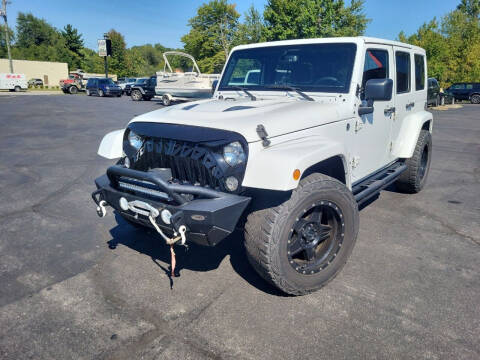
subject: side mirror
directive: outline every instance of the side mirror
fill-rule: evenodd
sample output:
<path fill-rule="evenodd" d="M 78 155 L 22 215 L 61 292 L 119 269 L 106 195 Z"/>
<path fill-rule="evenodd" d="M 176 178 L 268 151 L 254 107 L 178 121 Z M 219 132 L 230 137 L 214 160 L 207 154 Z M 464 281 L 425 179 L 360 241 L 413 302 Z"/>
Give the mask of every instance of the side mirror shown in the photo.
<path fill-rule="evenodd" d="M 388 101 L 392 99 L 393 83 L 393 79 L 371 79 L 366 82 L 365 89 L 365 98 L 368 102 L 369 100 L 376 101 Z"/>
<path fill-rule="evenodd" d="M 364 91 L 365 97 L 366 102 L 367 100 L 367 106 L 360 106 L 358 111 L 359 115 L 363 115 L 373 113 L 374 109 L 373 105 L 374 101 L 388 101 L 392 99 L 393 85 L 393 79 L 371 79 L 366 82 Z"/>
<path fill-rule="evenodd" d="M 212 85 L 212 93 L 214 93 L 218 84 L 218 80 L 216 79 L 217 80 L 213 80 Z"/>

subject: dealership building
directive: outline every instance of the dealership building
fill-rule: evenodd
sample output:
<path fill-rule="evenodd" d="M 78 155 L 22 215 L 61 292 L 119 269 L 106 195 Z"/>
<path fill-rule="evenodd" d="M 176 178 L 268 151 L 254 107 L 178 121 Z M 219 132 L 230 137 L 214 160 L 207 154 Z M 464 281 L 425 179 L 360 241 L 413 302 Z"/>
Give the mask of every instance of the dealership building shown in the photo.
<path fill-rule="evenodd" d="M 53 86 L 58 86 L 60 80 L 68 78 L 68 63 L 41 61 L 17 60 L 13 60 L 13 67 L 14 73 L 21 74 L 25 74 L 27 80 L 35 78 L 43 80 L 44 85 Z M 0 59 L 0 73 L 9 73 L 10 71 L 8 59 Z"/>

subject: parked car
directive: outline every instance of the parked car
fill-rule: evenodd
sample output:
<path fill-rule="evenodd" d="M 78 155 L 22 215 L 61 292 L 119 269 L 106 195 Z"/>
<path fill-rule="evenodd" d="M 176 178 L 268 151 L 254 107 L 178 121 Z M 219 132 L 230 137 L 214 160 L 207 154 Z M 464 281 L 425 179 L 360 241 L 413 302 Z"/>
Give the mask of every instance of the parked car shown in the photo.
<path fill-rule="evenodd" d="M 28 81 L 28 85 L 32 87 L 43 86 L 44 84 L 42 79 L 37 78 L 33 78 Z"/>
<path fill-rule="evenodd" d="M 129 96 L 131 95 L 131 87 L 135 85 L 141 85 L 145 83 L 149 78 L 145 77 L 146 78 L 137 78 L 135 82 L 132 84 L 130 83 L 126 84 L 124 90 L 123 90 L 126 95 Z"/>
<path fill-rule="evenodd" d="M 26 80 L 25 74 L 9 73 L 0 73 L 0 90 L 6 90 L 18 92 L 22 90 L 28 90 L 28 84 Z"/>
<path fill-rule="evenodd" d="M 480 104 L 480 83 L 466 82 L 460 83 L 455 83 L 445 90 L 445 93 L 454 97 L 456 101 L 467 100 L 474 104 Z"/>
<path fill-rule="evenodd" d="M 101 97 L 106 96 L 114 96 L 121 97 L 122 93 L 122 89 L 114 83 L 112 79 L 108 78 L 90 78 L 87 83 L 86 88 L 86 94 L 89 96 L 95 94 Z"/>
<path fill-rule="evenodd" d="M 132 86 L 136 81 L 138 79 L 134 78 L 131 78 L 126 77 L 122 78 L 119 78 L 116 84 L 122 88 L 123 93 L 125 93 L 125 89 L 127 85 L 128 85 Z M 129 93 L 128 95 L 130 95 Z"/>
<path fill-rule="evenodd" d="M 157 75 L 149 77 L 144 81 L 140 82 L 136 82 L 130 89 L 131 96 L 132 100 L 136 101 L 145 100 L 151 100 L 155 95 L 155 89 L 157 82 Z"/>
<path fill-rule="evenodd" d="M 99 216 L 104 217 L 108 205 L 129 222 L 156 230 L 168 245 L 183 245 L 190 242 L 214 246 L 233 232 L 238 224 L 244 225 L 246 255 L 255 270 L 266 280 L 287 294 L 303 295 L 321 288 L 339 273 L 352 252 L 359 229 L 359 204 L 364 204 L 395 181 L 397 190 L 412 193 L 419 193 L 425 186 L 431 160 L 433 115 L 423 107 L 428 98 L 426 50 L 409 44 L 365 37 L 340 38 L 290 40 L 238 46 L 232 49 L 212 99 L 157 110 L 133 118 L 126 128 L 109 133 L 102 140 L 97 154 L 118 161 L 96 180 L 97 191 L 92 194 Z M 260 73 L 256 82 L 241 81 L 250 71 L 259 69 Z M 172 250 L 172 268 L 175 259 Z"/>
<path fill-rule="evenodd" d="M 440 87 L 437 80 L 434 78 L 428 78 L 427 85 L 428 85 L 427 96 L 427 105 L 432 105 L 435 107 L 439 106 L 441 102 L 441 98 Z"/>

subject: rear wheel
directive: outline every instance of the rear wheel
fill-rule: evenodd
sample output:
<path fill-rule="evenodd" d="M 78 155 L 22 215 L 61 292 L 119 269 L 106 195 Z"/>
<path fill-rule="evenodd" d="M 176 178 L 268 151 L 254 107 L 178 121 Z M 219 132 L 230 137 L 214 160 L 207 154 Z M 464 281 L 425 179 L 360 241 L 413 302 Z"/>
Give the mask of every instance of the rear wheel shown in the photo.
<path fill-rule="evenodd" d="M 168 106 L 170 105 L 172 101 L 172 97 L 168 94 L 166 94 L 162 96 L 162 102 L 164 106 Z"/>
<path fill-rule="evenodd" d="M 21 87 L 17 85 L 16 87 L 15 85 L 14 91 L 16 92 L 20 92 L 21 91 Z"/>
<path fill-rule="evenodd" d="M 131 91 L 131 96 L 132 100 L 137 101 L 143 100 L 142 99 L 142 94 L 140 90 L 136 89 L 135 89 Z"/>
<path fill-rule="evenodd" d="M 79 89 L 75 86 L 70 86 L 69 91 L 70 94 L 77 94 L 78 90 Z"/>
<path fill-rule="evenodd" d="M 480 104 L 480 95 L 476 94 L 474 95 L 472 95 L 471 98 L 471 103 L 474 104 Z"/>
<path fill-rule="evenodd" d="M 103 90 L 102 89 L 98 89 L 98 96 L 100 97 L 104 97 L 105 95 Z"/>
<path fill-rule="evenodd" d="M 427 130 L 421 130 L 413 155 L 413 156 L 405 161 L 407 168 L 400 176 L 396 183 L 398 188 L 402 191 L 409 193 L 417 193 L 421 191 L 425 184 L 427 179 L 431 161 L 432 147 L 432 140 L 430 132 Z"/>
<path fill-rule="evenodd" d="M 271 207 L 264 207 L 249 214 L 245 228 L 245 242 L 248 259 L 257 272 L 266 280 L 284 292 L 293 295 L 302 295 L 318 290 L 334 278 L 343 267 L 351 253 L 357 237 L 359 221 L 357 204 L 351 192 L 340 181 L 321 174 L 312 174 L 302 180 L 297 189 L 293 190 L 290 198 L 281 204 Z"/>
<path fill-rule="evenodd" d="M 91 96 L 91 94 L 89 90 L 87 88 L 86 93 L 87 96 Z"/>

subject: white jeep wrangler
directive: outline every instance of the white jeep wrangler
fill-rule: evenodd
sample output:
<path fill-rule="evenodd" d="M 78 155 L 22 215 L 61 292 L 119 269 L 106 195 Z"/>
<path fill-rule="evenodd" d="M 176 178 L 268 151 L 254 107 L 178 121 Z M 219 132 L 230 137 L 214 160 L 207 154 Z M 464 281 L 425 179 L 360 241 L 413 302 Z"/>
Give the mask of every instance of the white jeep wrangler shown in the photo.
<path fill-rule="evenodd" d="M 432 152 L 432 114 L 426 110 L 427 92 L 427 74 L 425 50 L 403 43 L 364 37 L 293 40 L 240 46 L 233 49 L 212 98 L 157 110 L 134 118 L 125 129 L 106 134 L 100 146 L 99 154 L 109 159 L 120 158 L 117 164 L 108 168 L 106 175 L 95 180 L 98 190 L 93 193 L 99 215 L 104 216 L 107 204 L 129 221 L 156 229 L 169 244 L 190 241 L 206 245 L 215 245 L 231 233 L 238 224 L 244 224 L 247 257 L 261 276 L 286 293 L 300 295 L 319 289 L 335 276 L 346 262 L 354 246 L 359 226 L 358 204 L 366 201 L 394 182 L 401 191 L 417 193 L 425 186 Z"/>

